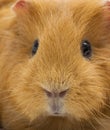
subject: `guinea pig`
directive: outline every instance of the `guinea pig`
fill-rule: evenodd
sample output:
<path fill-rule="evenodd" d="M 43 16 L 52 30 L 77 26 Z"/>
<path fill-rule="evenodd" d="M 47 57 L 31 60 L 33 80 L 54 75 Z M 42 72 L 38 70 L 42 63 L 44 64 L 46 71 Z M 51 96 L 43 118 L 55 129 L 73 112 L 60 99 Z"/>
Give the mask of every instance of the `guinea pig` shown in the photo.
<path fill-rule="evenodd" d="M 19 0 L 11 7 L 8 6 L 3 8 L 1 12 L 0 31 L 0 121 L 4 130 L 110 130 L 110 2 L 103 2 L 100 0 L 67 0 L 63 1 L 53 0 Z"/>

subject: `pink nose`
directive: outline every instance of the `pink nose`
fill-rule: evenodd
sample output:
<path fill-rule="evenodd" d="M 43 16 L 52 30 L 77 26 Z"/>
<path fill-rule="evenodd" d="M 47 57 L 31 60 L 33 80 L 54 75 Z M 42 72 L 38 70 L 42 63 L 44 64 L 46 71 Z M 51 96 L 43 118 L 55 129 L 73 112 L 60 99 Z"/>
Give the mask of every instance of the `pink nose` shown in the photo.
<path fill-rule="evenodd" d="M 49 98 L 56 97 L 58 97 L 63 98 L 66 94 L 68 90 L 67 88 L 66 90 L 59 92 L 54 91 L 52 92 L 45 90 L 44 90 L 46 94 Z"/>

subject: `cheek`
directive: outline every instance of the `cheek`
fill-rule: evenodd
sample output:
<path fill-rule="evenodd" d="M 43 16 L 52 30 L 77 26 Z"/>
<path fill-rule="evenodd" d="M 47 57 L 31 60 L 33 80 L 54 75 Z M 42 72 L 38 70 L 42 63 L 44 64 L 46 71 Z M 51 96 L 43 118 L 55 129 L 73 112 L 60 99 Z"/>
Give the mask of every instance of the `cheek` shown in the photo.
<path fill-rule="evenodd" d="M 105 97 L 103 89 L 99 87 L 94 85 L 95 86 L 85 84 L 84 86 L 78 86 L 70 89 L 72 90 L 68 93 L 68 94 L 66 98 L 65 103 L 66 112 L 72 117 L 76 118 L 78 120 L 83 119 L 87 119 L 91 117 L 92 116 L 94 116 L 94 113 L 91 112 L 95 111 L 99 111 L 100 109 L 104 104 L 104 95 Z"/>
<path fill-rule="evenodd" d="M 33 88 L 29 86 L 24 86 L 26 85 L 21 84 L 21 86 L 15 89 L 13 89 L 12 93 L 10 94 L 15 95 L 13 99 L 14 103 L 15 101 L 16 107 L 21 111 L 19 112 L 24 114 L 22 115 L 24 115 L 31 121 L 35 120 L 35 119 L 37 120 L 38 119 L 39 121 L 40 117 L 46 116 L 47 112 L 47 108 L 48 108 L 46 101 L 46 98 L 43 92 L 40 88 L 36 86 L 36 89 L 35 87 Z"/>

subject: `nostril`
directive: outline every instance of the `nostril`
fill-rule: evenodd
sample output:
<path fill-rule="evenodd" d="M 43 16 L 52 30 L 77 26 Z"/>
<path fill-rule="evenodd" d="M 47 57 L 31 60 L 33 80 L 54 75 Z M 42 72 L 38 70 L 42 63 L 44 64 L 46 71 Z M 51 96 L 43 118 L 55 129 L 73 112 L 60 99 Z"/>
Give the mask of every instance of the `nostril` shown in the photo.
<path fill-rule="evenodd" d="M 60 92 L 59 95 L 60 97 L 64 97 L 66 94 L 68 90 L 67 88 L 67 90 Z"/>
<path fill-rule="evenodd" d="M 60 97 L 61 98 L 65 96 L 68 90 L 69 89 L 59 92 L 61 93 L 56 92 L 52 91 L 54 92 L 51 92 L 47 90 L 44 89 L 44 91 L 49 98 L 55 97 L 53 98 Z"/>
<path fill-rule="evenodd" d="M 46 90 L 44 90 L 46 94 L 48 97 L 52 97 L 52 93 Z"/>

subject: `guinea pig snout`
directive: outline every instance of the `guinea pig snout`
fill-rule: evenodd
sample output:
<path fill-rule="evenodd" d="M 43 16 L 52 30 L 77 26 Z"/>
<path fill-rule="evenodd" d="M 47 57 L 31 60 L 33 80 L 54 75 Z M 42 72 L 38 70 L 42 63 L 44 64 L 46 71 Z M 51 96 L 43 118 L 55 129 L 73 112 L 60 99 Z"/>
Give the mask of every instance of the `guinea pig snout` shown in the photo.
<path fill-rule="evenodd" d="M 44 90 L 46 95 L 47 95 L 49 105 L 49 109 L 50 115 L 55 116 L 62 116 L 63 114 L 64 102 L 64 98 L 66 95 L 68 91 L 68 89 L 66 89 L 64 90 L 59 92 L 55 91 L 49 92 L 51 91 Z"/>

